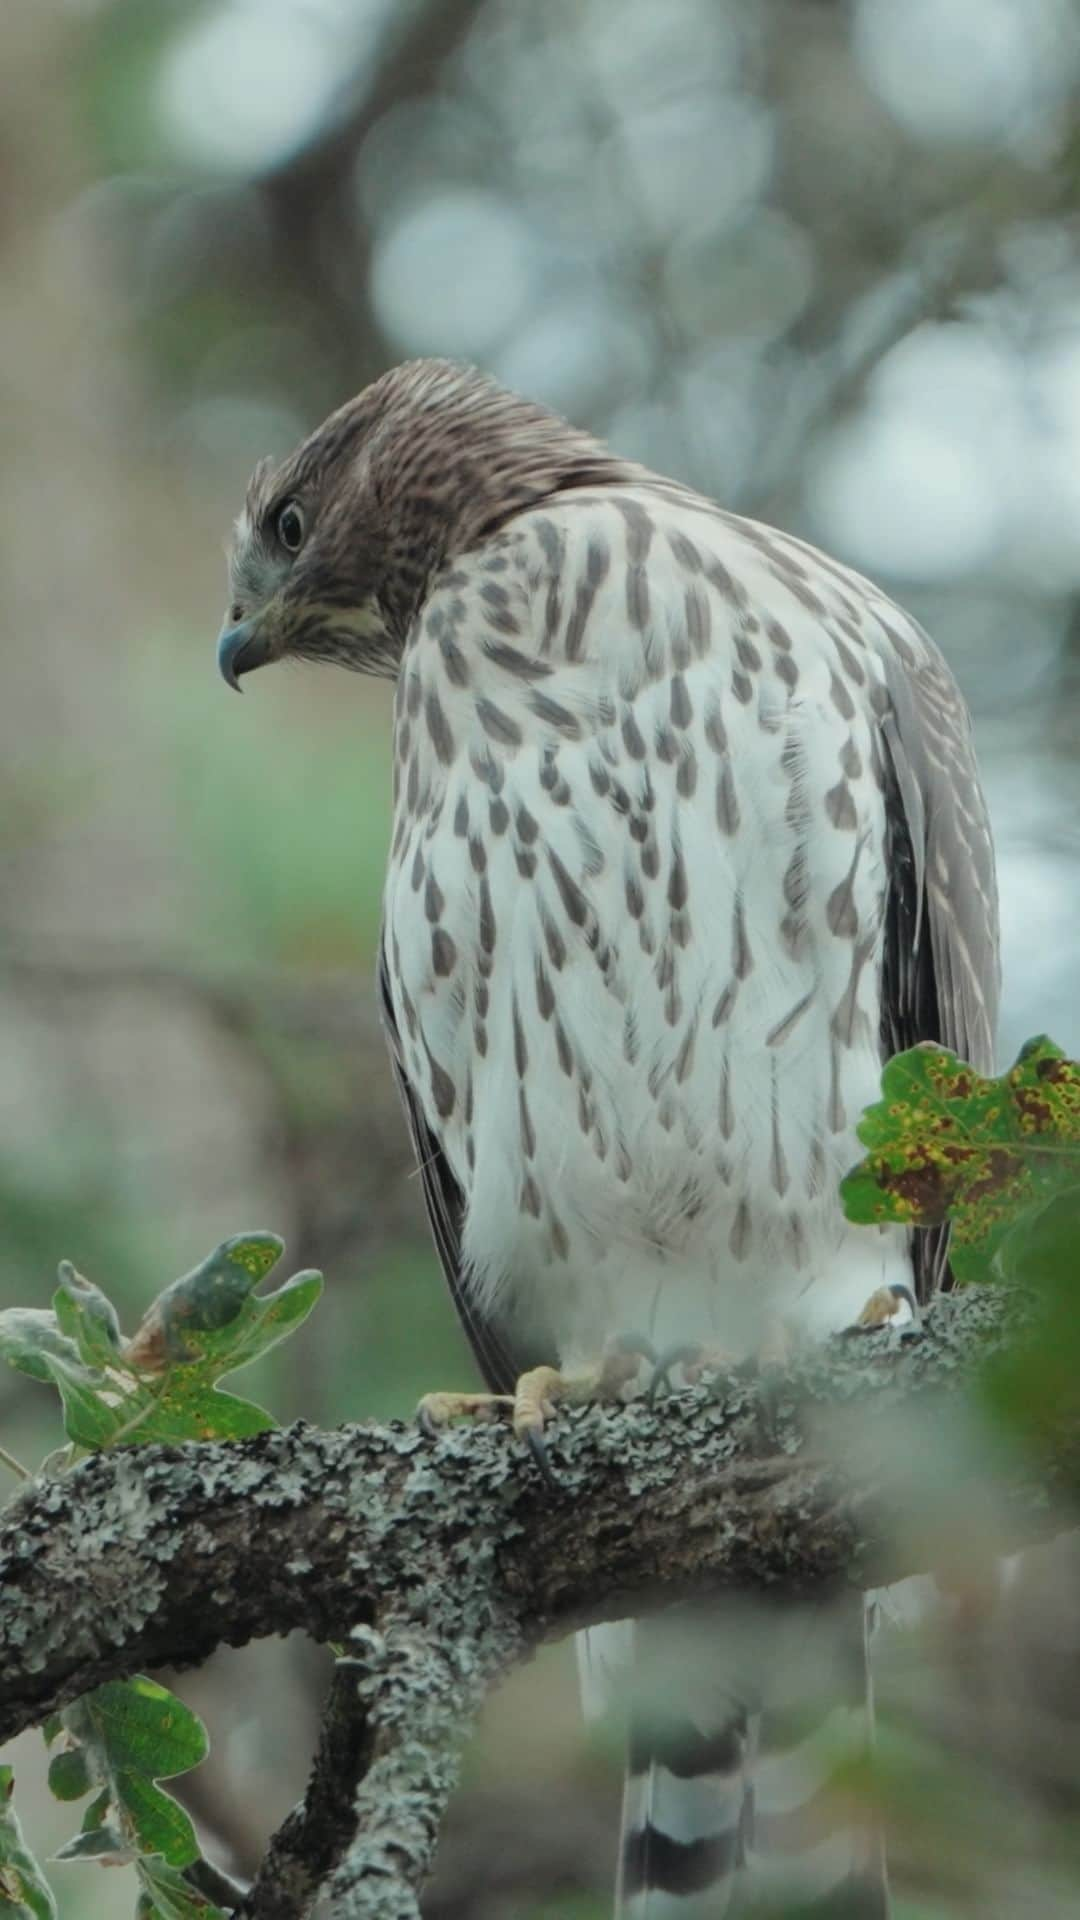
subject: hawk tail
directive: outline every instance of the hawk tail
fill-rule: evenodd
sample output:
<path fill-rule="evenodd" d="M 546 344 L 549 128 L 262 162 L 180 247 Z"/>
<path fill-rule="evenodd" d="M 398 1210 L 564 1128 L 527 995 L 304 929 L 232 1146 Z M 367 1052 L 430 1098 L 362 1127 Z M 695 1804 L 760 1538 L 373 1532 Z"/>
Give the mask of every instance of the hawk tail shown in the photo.
<path fill-rule="evenodd" d="M 846 1920 L 888 1920 L 889 1902 L 883 1851 L 860 1761 L 870 1747 L 872 1712 L 865 1611 L 860 1594 L 806 1610 L 768 1609 L 746 1636 L 727 1610 L 712 1616 L 697 1610 L 685 1639 L 686 1616 L 663 1615 L 635 1627 L 635 1699 L 631 1715 L 615 1920 L 712 1920 L 786 1911 Z"/>
<path fill-rule="evenodd" d="M 746 1864 L 748 1838 L 753 1814 L 752 1759 L 758 1720 L 733 1703 L 730 1715 L 712 1731 L 673 1711 L 661 1719 L 655 1712 L 635 1710 L 630 1727 L 616 1891 L 616 1920 L 677 1920 L 706 1910 L 718 1920 L 728 1912 L 737 1877 Z"/>

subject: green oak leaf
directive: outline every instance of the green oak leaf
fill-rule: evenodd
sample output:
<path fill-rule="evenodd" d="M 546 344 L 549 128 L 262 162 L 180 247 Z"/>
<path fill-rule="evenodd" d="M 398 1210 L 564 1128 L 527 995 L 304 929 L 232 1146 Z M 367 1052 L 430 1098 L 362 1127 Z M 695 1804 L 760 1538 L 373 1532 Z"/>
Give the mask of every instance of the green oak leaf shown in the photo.
<path fill-rule="evenodd" d="M 4 1920 L 56 1920 L 56 1904 L 39 1865 L 25 1844 L 13 1803 L 14 1773 L 10 1765 L 0 1765 L 0 1913 Z"/>
<path fill-rule="evenodd" d="M 253 1291 L 279 1257 L 284 1243 L 271 1234 L 247 1234 L 222 1243 L 195 1271 L 172 1284 L 154 1301 L 124 1353 L 140 1382 L 140 1391 L 152 1390 L 153 1406 L 132 1437 L 144 1441 L 242 1438 L 275 1425 L 270 1415 L 257 1404 L 219 1390 L 216 1381 L 270 1351 L 298 1327 L 311 1311 L 322 1291 L 322 1275 L 308 1271 L 295 1275 L 268 1296 Z"/>
<path fill-rule="evenodd" d="M 1002 1241 L 995 1262 L 1004 1279 L 1035 1294 L 1041 1310 L 1025 1338 L 1012 1342 L 981 1371 L 980 1386 L 996 1429 L 1019 1430 L 1026 1441 L 1055 1438 L 1080 1416 L 1080 1317 L 1077 1313 L 1077 1292 L 1080 1279 L 1080 1183 L 1055 1196 L 1039 1211 L 1023 1217 Z"/>
<path fill-rule="evenodd" d="M 119 1319 L 113 1305 L 99 1288 L 79 1273 L 69 1261 L 61 1261 L 58 1271 L 58 1288 L 53 1298 L 53 1306 L 61 1332 L 74 1342 L 84 1363 L 94 1368 L 115 1367 L 118 1363 L 121 1338 Z"/>
<path fill-rule="evenodd" d="M 47 1373 L 59 1391 L 63 1409 L 65 1432 L 76 1445 L 91 1451 L 106 1447 L 123 1421 L 115 1403 L 115 1395 L 106 1398 L 107 1383 L 104 1374 L 94 1374 L 77 1359 L 73 1362 L 62 1356 L 52 1353 L 43 1355 Z"/>
<path fill-rule="evenodd" d="M 140 1891 L 135 1920 L 228 1920 L 221 1908 L 191 1886 L 180 1872 L 159 1858 L 144 1858 L 135 1863 L 140 1885 Z"/>
<path fill-rule="evenodd" d="M 92 1452 L 120 1444 L 240 1439 L 265 1431 L 276 1423 L 264 1407 L 218 1387 L 219 1379 L 267 1353 L 302 1323 L 321 1294 L 322 1276 L 312 1272 L 298 1273 L 267 1296 L 253 1291 L 279 1257 L 284 1243 L 271 1234 L 246 1234 L 222 1243 L 196 1270 L 168 1286 L 150 1306 L 132 1340 L 124 1343 L 115 1312 L 103 1292 L 62 1262 L 53 1313 L 12 1312 L 0 1316 L 0 1354 L 39 1379 L 51 1380 L 60 1393 L 67 1436 L 79 1448 Z"/>
<path fill-rule="evenodd" d="M 277 1424 L 271 1414 L 259 1404 L 217 1388 L 206 1371 L 186 1367 L 170 1372 L 146 1417 L 137 1428 L 119 1437 L 131 1442 L 178 1443 L 188 1441 L 244 1439 L 271 1429 Z"/>
<path fill-rule="evenodd" d="M 85 1812 L 82 1827 L 83 1833 L 89 1833 L 106 1826 L 111 1804 L 111 1794 L 107 1785 L 97 1796 Z"/>
<path fill-rule="evenodd" d="M 76 1344 L 61 1331 L 55 1313 L 45 1309 L 10 1308 L 0 1312 L 0 1356 L 16 1369 L 40 1381 L 49 1382 L 52 1378 L 45 1356 L 52 1355 L 78 1365 L 79 1355 Z"/>
<path fill-rule="evenodd" d="M 1054 1195 L 1080 1183 L 1080 1067 L 1043 1035 L 1026 1043 L 1013 1066 L 997 1078 L 984 1078 L 949 1051 L 926 1043 L 893 1057 L 882 1070 L 882 1100 L 866 1109 L 857 1128 L 859 1140 L 870 1150 L 841 1182 L 841 1199 L 848 1219 L 859 1224 L 901 1223 L 921 1228 L 951 1221 L 950 1262 L 958 1284 L 994 1278 L 1000 1274 L 999 1254 L 1017 1223 L 1042 1209 Z"/>
<path fill-rule="evenodd" d="M 52 1855 L 53 1860 L 67 1862 L 80 1860 L 93 1861 L 101 1865 L 120 1866 L 131 1864 L 137 1855 L 118 1827 L 110 1821 L 101 1825 L 82 1831 L 61 1847 Z"/>
<path fill-rule="evenodd" d="M 94 1782 L 88 1767 L 85 1753 L 81 1747 L 69 1747 L 55 1754 L 50 1762 L 48 1773 L 48 1784 L 53 1796 L 62 1801 L 78 1800 L 91 1790 Z"/>
<path fill-rule="evenodd" d="M 181 1868 L 199 1856 L 192 1821 L 176 1800 L 157 1785 L 159 1780 L 191 1769 L 205 1758 L 208 1743 L 202 1723 L 180 1699 L 144 1675 L 129 1680 L 106 1683 L 64 1709 L 60 1718 L 71 1745 L 59 1758 L 70 1764 L 76 1754 L 82 1757 L 86 1789 L 101 1788 L 84 1816 L 81 1831 L 56 1854 L 57 1859 L 87 1858 L 136 1860 L 145 1855 L 159 1855 L 171 1866 Z M 66 1770 L 61 1783 L 67 1786 L 70 1773 Z M 53 1781 L 54 1758 L 49 1777 Z"/>
<path fill-rule="evenodd" d="M 219 1245 L 196 1269 L 170 1284 L 151 1304 L 127 1350 L 134 1364 L 144 1369 L 162 1371 L 168 1366 L 198 1360 L 206 1351 L 206 1341 L 234 1325 L 243 1312 L 253 1289 L 267 1274 L 283 1252 L 284 1243 L 277 1235 L 261 1233 L 237 1236 Z"/>

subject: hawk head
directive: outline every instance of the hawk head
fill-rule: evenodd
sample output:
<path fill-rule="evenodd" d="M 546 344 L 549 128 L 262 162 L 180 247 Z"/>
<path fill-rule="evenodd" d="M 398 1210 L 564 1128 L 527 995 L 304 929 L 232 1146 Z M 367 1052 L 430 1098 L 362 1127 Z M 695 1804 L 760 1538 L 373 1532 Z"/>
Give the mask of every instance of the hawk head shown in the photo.
<path fill-rule="evenodd" d="M 387 596 L 394 528 L 380 508 L 379 477 L 393 415 L 392 394 L 379 407 L 373 388 L 339 410 L 280 464 L 260 461 L 249 482 L 244 507 L 235 524 L 229 557 L 230 604 L 218 646 L 219 667 L 228 684 L 239 690 L 239 675 L 286 656 L 331 661 L 377 673 L 388 671 L 392 658 L 391 629 L 395 611 Z"/>
<path fill-rule="evenodd" d="M 490 533 L 513 514 L 562 488 L 627 478 L 631 471 L 591 438 L 544 409 L 507 392 L 477 371 L 435 359 L 397 366 L 336 412 L 279 466 L 265 460 L 254 471 L 234 533 L 230 557 L 230 604 L 218 646 L 219 667 L 228 684 L 238 689 L 240 675 L 285 656 L 330 661 L 368 673 L 395 675 L 408 630 L 438 568 Z"/>

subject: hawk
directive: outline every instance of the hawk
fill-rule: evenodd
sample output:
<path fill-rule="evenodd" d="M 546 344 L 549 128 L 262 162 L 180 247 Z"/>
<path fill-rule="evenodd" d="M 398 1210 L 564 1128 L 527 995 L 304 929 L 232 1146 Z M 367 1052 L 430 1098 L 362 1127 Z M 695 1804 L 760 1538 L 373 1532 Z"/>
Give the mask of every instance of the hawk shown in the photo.
<path fill-rule="evenodd" d="M 492 1396 L 510 1397 L 518 1430 L 535 1437 L 557 1398 L 625 1391 L 644 1354 L 751 1355 L 780 1330 L 817 1334 L 900 1314 L 948 1280 L 944 1236 L 848 1227 L 836 1191 L 856 1152 L 854 1122 L 878 1091 L 882 1058 L 920 1039 L 944 1042 L 982 1070 L 990 1068 L 999 980 L 994 858 L 965 706 L 943 659 L 919 626 L 868 581 L 797 539 L 729 512 L 685 486 L 615 456 L 595 439 L 468 368 L 422 360 L 390 371 L 333 415 L 282 464 L 257 468 L 235 534 L 219 663 L 227 682 L 282 657 L 324 661 L 395 680 L 393 817 L 379 974 L 382 1007 L 441 1265 Z M 769 1734 L 773 1676 L 789 1665 L 779 1612 L 753 1660 L 724 1658 L 723 1634 L 690 1624 L 660 1709 L 634 1719 L 619 1876 L 623 1913 L 727 1913 L 751 1891 L 785 1886 L 867 1916 L 886 1912 L 885 1874 L 872 1836 L 844 1832 L 821 1793 L 822 1763 L 805 1739 L 791 1756 Z M 485 1396 L 433 1396 L 435 1418 L 482 1403 Z"/>

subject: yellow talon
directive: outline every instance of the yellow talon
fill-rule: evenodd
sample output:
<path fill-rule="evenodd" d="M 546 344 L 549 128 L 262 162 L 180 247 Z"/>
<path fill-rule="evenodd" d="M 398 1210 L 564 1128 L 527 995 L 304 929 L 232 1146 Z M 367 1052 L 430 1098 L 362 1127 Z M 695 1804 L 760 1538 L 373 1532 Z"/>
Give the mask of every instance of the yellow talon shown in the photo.
<path fill-rule="evenodd" d="M 560 1402 L 580 1406 L 593 1401 L 617 1399 L 626 1385 L 635 1378 L 646 1355 L 642 1343 L 610 1342 L 596 1368 L 578 1375 L 568 1375 L 549 1365 L 534 1368 L 519 1376 L 513 1394 L 438 1392 L 425 1395 L 418 1405 L 417 1416 L 421 1427 L 431 1436 L 459 1418 L 490 1421 L 510 1413 L 516 1437 L 527 1445 L 548 1478 L 552 1478 L 544 1450 L 543 1436 L 546 1422 Z"/>
<path fill-rule="evenodd" d="M 899 1283 L 877 1288 L 865 1304 L 853 1325 L 853 1331 L 875 1331 L 887 1327 L 919 1329 L 920 1323 L 919 1311 L 913 1295 L 907 1287 Z"/>
<path fill-rule="evenodd" d="M 558 1370 L 548 1366 L 540 1366 L 520 1376 L 516 1384 L 513 1400 L 513 1424 L 516 1437 L 524 1440 L 529 1433 L 543 1433 L 546 1417 L 551 1414 L 557 1401 L 567 1397 L 570 1383 Z"/>
<path fill-rule="evenodd" d="M 460 1418 L 469 1418 L 483 1423 L 495 1420 L 515 1404 L 511 1396 L 482 1393 L 433 1392 L 423 1396 L 417 1407 L 417 1420 L 427 1432 L 434 1433 Z"/>

